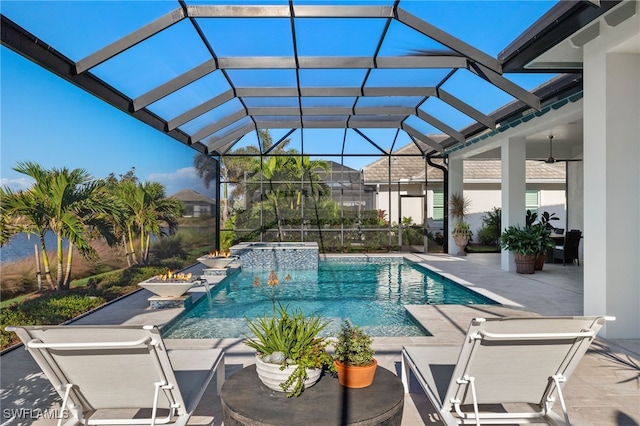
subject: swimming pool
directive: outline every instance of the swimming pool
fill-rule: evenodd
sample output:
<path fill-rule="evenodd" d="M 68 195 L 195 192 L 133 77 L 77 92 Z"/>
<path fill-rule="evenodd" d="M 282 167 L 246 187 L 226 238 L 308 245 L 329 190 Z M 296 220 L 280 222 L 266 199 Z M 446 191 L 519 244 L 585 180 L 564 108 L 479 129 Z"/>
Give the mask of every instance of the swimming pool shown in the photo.
<path fill-rule="evenodd" d="M 333 321 L 325 331 L 326 335 L 335 335 L 345 318 L 362 327 L 373 336 L 424 336 L 429 334 L 414 322 L 403 306 L 411 304 L 495 304 L 495 302 L 408 261 L 388 258 L 378 260 L 358 261 L 328 260 L 319 262 L 318 270 L 276 270 L 279 284 L 273 288 L 267 284 L 269 271 L 243 271 L 227 279 L 212 290 L 211 300 L 203 300 L 181 317 L 163 333 L 166 338 L 233 338 L 244 337 L 249 331 L 246 325 L 246 318 L 256 318 L 272 311 L 271 295 L 275 295 L 280 302 L 291 310 L 300 309 L 306 314 L 321 315 Z"/>

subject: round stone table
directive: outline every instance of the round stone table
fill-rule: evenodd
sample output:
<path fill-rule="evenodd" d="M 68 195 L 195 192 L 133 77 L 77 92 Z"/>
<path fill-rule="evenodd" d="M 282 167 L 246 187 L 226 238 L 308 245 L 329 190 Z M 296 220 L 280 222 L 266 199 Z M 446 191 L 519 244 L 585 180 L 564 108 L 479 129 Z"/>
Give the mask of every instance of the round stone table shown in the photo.
<path fill-rule="evenodd" d="M 273 391 L 264 386 L 258 378 L 254 364 L 235 373 L 224 382 L 220 395 L 223 411 L 223 421 L 225 426 L 247 425 L 255 426 L 278 425 L 357 425 L 362 426 L 377 425 L 392 426 L 401 424 L 404 400 L 404 391 L 401 381 L 395 374 L 381 367 L 377 368 L 373 384 L 367 388 L 353 389 L 342 387 L 336 378 L 326 374 L 312 387 L 308 388 L 298 397 L 287 398 L 285 393 Z"/>

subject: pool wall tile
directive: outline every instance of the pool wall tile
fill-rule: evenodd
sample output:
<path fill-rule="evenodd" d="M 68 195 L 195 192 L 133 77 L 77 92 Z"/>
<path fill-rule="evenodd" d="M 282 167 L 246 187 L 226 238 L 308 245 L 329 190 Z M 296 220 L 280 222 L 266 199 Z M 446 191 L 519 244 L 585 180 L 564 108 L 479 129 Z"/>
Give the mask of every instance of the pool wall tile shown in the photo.
<path fill-rule="evenodd" d="M 319 260 L 319 251 L 317 243 L 242 243 L 230 248 L 231 255 L 239 257 L 243 269 L 256 270 L 285 269 L 317 269 Z"/>

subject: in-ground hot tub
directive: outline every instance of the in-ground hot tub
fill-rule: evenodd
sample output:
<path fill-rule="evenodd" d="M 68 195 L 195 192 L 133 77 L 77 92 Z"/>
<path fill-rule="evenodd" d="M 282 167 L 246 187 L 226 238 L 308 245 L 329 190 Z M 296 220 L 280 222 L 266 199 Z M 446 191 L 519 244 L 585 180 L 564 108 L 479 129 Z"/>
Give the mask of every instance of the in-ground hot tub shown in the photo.
<path fill-rule="evenodd" d="M 319 251 L 318 244 L 314 242 L 249 242 L 235 245 L 229 249 L 232 256 L 237 256 L 240 260 L 243 269 L 318 269 Z"/>

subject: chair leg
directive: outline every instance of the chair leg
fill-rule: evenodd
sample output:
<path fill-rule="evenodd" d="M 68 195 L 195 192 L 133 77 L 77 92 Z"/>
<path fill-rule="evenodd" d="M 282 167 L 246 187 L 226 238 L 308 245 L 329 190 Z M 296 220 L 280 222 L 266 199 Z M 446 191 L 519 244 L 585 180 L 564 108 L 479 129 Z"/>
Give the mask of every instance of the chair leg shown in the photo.
<path fill-rule="evenodd" d="M 410 369 L 408 368 L 404 353 L 401 356 L 401 379 L 405 393 L 409 393 L 410 389 Z"/>

